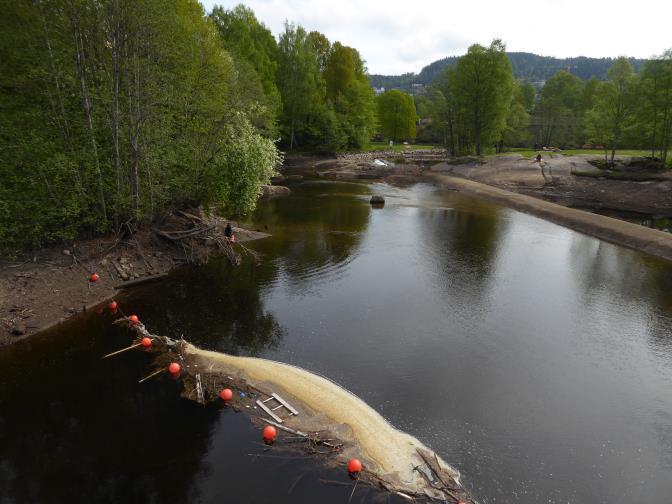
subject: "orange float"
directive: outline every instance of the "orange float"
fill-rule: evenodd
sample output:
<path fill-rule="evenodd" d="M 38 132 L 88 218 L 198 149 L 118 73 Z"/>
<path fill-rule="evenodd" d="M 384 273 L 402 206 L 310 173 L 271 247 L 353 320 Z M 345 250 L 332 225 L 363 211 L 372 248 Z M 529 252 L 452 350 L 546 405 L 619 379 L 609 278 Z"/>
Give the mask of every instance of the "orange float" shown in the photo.
<path fill-rule="evenodd" d="M 348 463 L 348 471 L 350 474 L 354 474 L 359 473 L 362 471 L 362 464 L 358 459 L 352 458 Z"/>
<path fill-rule="evenodd" d="M 275 440 L 277 436 L 277 431 L 275 427 L 269 425 L 264 428 L 263 433 L 263 438 L 266 443 L 273 443 Z"/>

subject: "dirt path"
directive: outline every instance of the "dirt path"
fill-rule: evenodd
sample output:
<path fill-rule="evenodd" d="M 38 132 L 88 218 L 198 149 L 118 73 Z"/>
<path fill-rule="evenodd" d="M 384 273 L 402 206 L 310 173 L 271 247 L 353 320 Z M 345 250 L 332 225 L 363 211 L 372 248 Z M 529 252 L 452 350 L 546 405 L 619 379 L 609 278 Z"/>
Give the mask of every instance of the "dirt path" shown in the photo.
<path fill-rule="evenodd" d="M 672 261 L 672 234 L 648 228 L 621 220 L 567 207 L 530 196 L 513 192 L 479 182 L 440 173 L 432 173 L 427 175 L 439 185 L 481 197 L 490 201 L 541 217 L 545 219 L 595 237 L 644 252 L 665 259 Z"/>
<path fill-rule="evenodd" d="M 73 245 L 43 249 L 12 262 L 0 262 L 0 346 L 12 343 L 61 322 L 78 313 L 92 308 L 117 294 L 121 286 L 162 276 L 175 268 L 187 264 L 191 258 L 186 255 L 194 253 L 202 257 L 217 251 L 205 245 L 196 250 L 186 250 L 177 243 L 161 238 L 150 229 L 140 228 L 132 236 L 121 239 L 113 235 L 78 241 Z M 233 227 L 239 243 L 269 236 L 260 232 Z M 208 217 L 207 226 L 222 233 L 227 221 L 214 217 Z M 174 221 L 162 224 L 173 230 L 180 229 Z M 100 278 L 96 283 L 89 282 L 89 277 L 96 272 Z M 188 230 L 192 224 L 185 223 Z"/>

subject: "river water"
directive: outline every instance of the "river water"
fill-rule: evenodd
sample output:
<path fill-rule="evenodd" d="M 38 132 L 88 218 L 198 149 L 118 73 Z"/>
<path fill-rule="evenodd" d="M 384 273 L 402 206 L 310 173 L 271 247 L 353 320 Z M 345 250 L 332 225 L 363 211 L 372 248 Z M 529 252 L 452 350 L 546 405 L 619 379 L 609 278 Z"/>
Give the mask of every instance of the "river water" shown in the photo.
<path fill-rule="evenodd" d="M 274 236 L 250 245 L 265 255 L 262 265 L 233 268 L 219 260 L 201 268 L 178 271 L 164 282 L 137 289 L 120 300 L 124 310 L 137 312 L 152 332 L 186 338 L 205 348 L 290 362 L 327 376 L 355 392 L 398 427 L 418 437 L 461 471 L 464 483 L 482 503 L 623 503 L 635 500 L 664 504 L 672 503 L 672 265 L 481 200 L 420 184 L 403 190 L 380 184 L 306 182 L 295 185 L 291 196 L 262 203 L 251 221 Z M 243 415 L 215 406 L 205 408 L 179 398 L 179 383 L 163 378 L 138 386 L 136 381 L 147 372 L 147 356 L 138 352 L 100 362 L 99 356 L 129 343 L 130 335 L 111 325 L 111 316 L 91 313 L 0 353 L 0 502 L 294 502 L 346 502 L 351 487 L 327 485 L 320 480 L 348 481 L 344 471 L 324 468 L 310 460 L 263 457 L 258 431 Z M 386 495 L 364 488 L 358 490 L 352 502 L 387 502 Z M 381 210 L 367 204 L 371 192 L 385 194 L 387 203 Z"/>

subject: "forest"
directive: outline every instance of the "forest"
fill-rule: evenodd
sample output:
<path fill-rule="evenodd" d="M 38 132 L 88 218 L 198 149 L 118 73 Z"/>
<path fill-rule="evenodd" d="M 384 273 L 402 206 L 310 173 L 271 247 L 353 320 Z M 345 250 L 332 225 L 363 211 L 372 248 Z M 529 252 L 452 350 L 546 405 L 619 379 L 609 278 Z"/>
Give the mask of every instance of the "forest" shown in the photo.
<path fill-rule="evenodd" d="M 629 58 L 621 57 L 613 60 L 604 81 L 593 78 L 584 80 L 564 70 L 560 70 L 550 77 L 538 92 L 528 80 L 515 79 L 510 60 L 501 41 L 495 40 L 488 48 L 477 44 L 470 47 L 467 54 L 458 60 L 455 66 L 447 66 L 428 87 L 426 93 L 415 98 L 420 117 L 429 119 L 417 138 L 424 142 L 438 142 L 445 145 L 450 155 L 481 154 L 501 151 L 510 147 L 543 147 L 575 148 L 583 146 L 608 150 L 608 161 L 612 163 L 617 149 L 635 148 L 649 151 L 651 157 L 666 163 L 672 136 L 672 50 L 646 61 L 637 74 Z"/>
<path fill-rule="evenodd" d="M 172 209 L 202 204 L 231 216 L 244 215 L 255 206 L 261 184 L 267 183 L 281 161 L 281 148 L 332 152 L 366 145 L 376 128 L 376 103 L 362 58 L 355 49 L 328 40 L 323 34 L 288 24 L 277 40 L 247 7 L 216 8 L 208 16 L 197 0 L 105 0 L 21 0 L 6 3 L 0 23 L 0 227 L 0 240 L 5 248 L 26 248 L 119 229 L 122 224 L 153 219 Z"/>
<path fill-rule="evenodd" d="M 504 43 L 496 39 L 489 47 L 474 44 L 466 54 L 438 72 L 422 95 L 414 97 L 396 89 L 375 96 L 365 62 L 358 50 L 288 22 L 276 38 L 248 7 L 215 8 L 208 14 L 197 0 L 22 0 L 6 3 L 0 26 L 0 241 L 5 249 L 26 249 L 116 230 L 130 222 L 151 221 L 171 210 L 200 205 L 233 217 L 248 214 L 255 206 L 260 190 L 282 162 L 283 152 L 329 153 L 365 149 L 372 139 L 443 144 L 451 155 L 482 154 L 517 146 L 578 146 L 588 143 L 615 149 L 625 146 L 651 149 L 651 155 L 666 160 L 672 134 L 672 52 L 634 66 L 627 58 L 612 59 L 604 80 L 585 80 L 564 70 L 556 71 L 539 92 L 527 79 L 518 79 Z"/>

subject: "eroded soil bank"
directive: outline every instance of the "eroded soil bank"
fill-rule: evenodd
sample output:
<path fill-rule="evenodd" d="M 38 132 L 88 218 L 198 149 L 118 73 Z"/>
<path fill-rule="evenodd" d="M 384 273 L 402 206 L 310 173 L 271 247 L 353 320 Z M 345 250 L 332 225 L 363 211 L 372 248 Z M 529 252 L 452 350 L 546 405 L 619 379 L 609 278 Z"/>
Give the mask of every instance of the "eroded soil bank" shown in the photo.
<path fill-rule="evenodd" d="M 122 229 L 120 233 L 76 242 L 70 245 L 43 249 L 25 255 L 14 261 L 0 261 L 0 346 L 15 342 L 88 309 L 118 294 L 119 290 L 127 286 L 161 277 L 175 268 L 194 262 L 202 262 L 213 253 L 240 254 L 244 242 L 269 236 L 263 232 L 240 228 L 233 222 L 237 243 L 227 243 L 223 234 L 227 221 L 219 217 L 202 215 L 198 210 L 169 216 L 159 223 L 130 230 Z M 94 283 L 88 280 L 93 273 L 99 274 L 99 280 Z"/>

